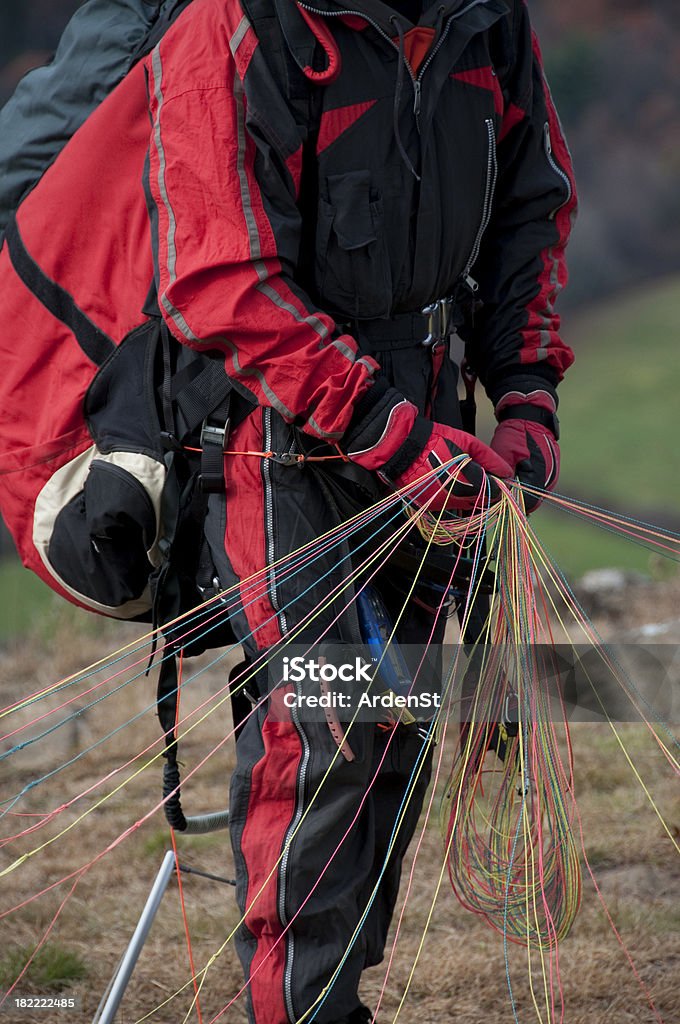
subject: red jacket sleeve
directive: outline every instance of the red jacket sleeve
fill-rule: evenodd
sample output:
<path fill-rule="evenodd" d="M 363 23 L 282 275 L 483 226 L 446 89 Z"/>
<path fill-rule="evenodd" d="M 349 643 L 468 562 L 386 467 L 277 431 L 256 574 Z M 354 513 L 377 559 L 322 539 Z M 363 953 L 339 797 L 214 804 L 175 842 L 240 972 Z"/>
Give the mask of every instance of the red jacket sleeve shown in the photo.
<path fill-rule="evenodd" d="M 288 421 L 297 421 L 305 431 L 321 438 L 340 438 L 351 416 L 353 403 L 370 385 L 378 364 L 359 353 L 353 337 L 336 335 L 334 320 L 317 308 L 292 280 L 300 223 L 295 199 L 299 184 L 301 140 L 292 115 L 272 86 L 266 101 L 276 106 L 277 139 L 265 136 L 249 79 L 266 76 L 267 69 L 258 52 L 258 41 L 238 5 L 203 2 L 192 4 L 146 61 L 152 127 L 146 184 L 151 221 L 160 309 L 174 336 L 192 348 L 222 350 L 227 374 L 259 404 L 271 406 Z"/>
<path fill-rule="evenodd" d="M 483 305 L 463 332 L 471 360 L 495 405 L 509 391 L 527 393 L 538 387 L 552 392 L 573 360 L 573 354 L 560 337 L 560 319 L 555 310 L 555 300 L 567 281 L 565 250 L 576 211 L 576 192 L 570 155 L 543 71 L 541 55 L 524 0 L 516 0 L 504 47 L 508 57 L 497 70 L 503 94 L 503 118 L 496 151 L 497 163 L 496 185 L 491 217 L 472 276 L 479 285 L 478 296 Z"/>

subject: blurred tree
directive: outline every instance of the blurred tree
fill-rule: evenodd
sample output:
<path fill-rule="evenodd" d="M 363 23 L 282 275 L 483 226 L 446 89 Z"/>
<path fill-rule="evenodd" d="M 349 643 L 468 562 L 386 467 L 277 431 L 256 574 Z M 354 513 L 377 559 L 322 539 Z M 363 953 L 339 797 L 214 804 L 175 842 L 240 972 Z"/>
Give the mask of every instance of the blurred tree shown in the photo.
<path fill-rule="evenodd" d="M 677 183 L 680 170 L 680 3 L 673 0 L 527 0 L 541 40 L 546 68 L 560 114 L 564 121 L 575 162 L 582 210 L 571 244 L 571 287 L 564 293 L 565 306 L 593 299 L 651 276 L 680 269 L 680 203 Z M 8 98 L 20 74 L 48 58 L 56 46 L 62 28 L 81 0 L 0 0 L 0 104 Z"/>
<path fill-rule="evenodd" d="M 8 0 L 0 9 L 0 60 L 3 64 L 12 58 L 22 47 L 26 23 L 26 5 L 21 5 L 15 0 Z"/>
<path fill-rule="evenodd" d="M 0 105 L 9 98 L 19 78 L 31 67 L 47 61 L 57 45 L 61 33 L 69 18 L 81 4 L 83 0 L 2 0 L 0 7 Z"/>
<path fill-rule="evenodd" d="M 546 73 L 562 120 L 567 130 L 578 124 L 579 119 L 590 106 L 597 101 L 602 89 L 601 76 L 599 72 L 597 47 L 592 38 L 576 32 L 546 51 L 544 59 Z"/>

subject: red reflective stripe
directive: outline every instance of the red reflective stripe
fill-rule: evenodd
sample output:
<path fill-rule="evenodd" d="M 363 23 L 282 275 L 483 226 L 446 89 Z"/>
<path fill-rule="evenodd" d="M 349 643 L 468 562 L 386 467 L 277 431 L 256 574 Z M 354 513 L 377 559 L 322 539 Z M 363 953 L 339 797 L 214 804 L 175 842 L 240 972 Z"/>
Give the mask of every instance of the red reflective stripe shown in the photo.
<path fill-rule="evenodd" d="M 576 206 L 576 189 L 570 156 L 555 107 L 548 86 L 544 83 L 544 97 L 551 139 L 552 155 L 557 165 L 567 178 L 571 189 L 571 196 L 557 212 L 554 218 L 558 236 L 556 241 L 542 252 L 542 269 L 537 280 L 541 290 L 529 306 L 527 330 L 524 334 L 525 344 L 520 354 L 521 363 L 532 363 L 546 359 L 541 350 L 548 350 L 547 362 L 558 371 L 560 378 L 574 360 L 573 351 L 559 338 L 560 318 L 554 311 L 554 300 L 566 283 L 568 275 L 564 253 L 570 232 L 571 218 Z M 532 33 L 533 56 L 542 73 L 543 67 L 539 43 L 535 33 Z"/>
<path fill-rule="evenodd" d="M 252 769 L 247 815 L 241 841 L 241 851 L 246 864 L 248 882 L 245 924 L 256 940 L 256 950 L 250 965 L 250 990 L 255 1019 L 264 1024 L 288 1024 L 283 987 L 285 963 L 285 941 L 279 941 L 283 931 L 278 905 L 278 868 L 273 870 L 281 854 L 287 831 L 296 812 L 297 778 L 302 752 L 300 737 L 282 703 L 284 691 L 277 691 L 278 707 L 265 718 L 262 729 L 264 754 Z"/>
<path fill-rule="evenodd" d="M 526 112 L 514 103 L 510 103 L 505 109 L 500 133 L 498 141 L 502 141 L 511 130 L 526 117 Z"/>
<path fill-rule="evenodd" d="M 303 161 L 303 148 L 301 144 L 296 151 L 287 158 L 286 163 L 287 168 L 291 176 L 293 182 L 296 198 L 299 197 L 299 193 Z"/>
<path fill-rule="evenodd" d="M 326 111 L 321 116 L 317 146 L 317 153 L 320 153 L 333 143 L 338 137 L 355 123 L 365 113 L 376 103 L 375 99 Z"/>
<path fill-rule="evenodd" d="M 353 30 L 358 31 L 365 31 L 368 27 L 368 23 L 364 18 L 359 15 L 341 15 L 336 19 L 341 22 Z"/>
<path fill-rule="evenodd" d="M 504 111 L 504 102 L 501 88 L 497 77 L 490 65 L 483 67 L 477 68 L 451 74 L 451 78 L 477 87 L 492 91 L 494 95 L 494 106 L 497 114 L 503 115 Z"/>

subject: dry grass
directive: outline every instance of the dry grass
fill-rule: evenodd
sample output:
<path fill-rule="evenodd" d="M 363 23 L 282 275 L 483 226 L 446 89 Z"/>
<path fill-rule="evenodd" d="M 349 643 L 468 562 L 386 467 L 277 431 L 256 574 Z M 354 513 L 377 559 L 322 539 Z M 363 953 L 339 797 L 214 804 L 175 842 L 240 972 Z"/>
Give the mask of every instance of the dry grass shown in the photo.
<path fill-rule="evenodd" d="M 579 803 L 583 821 L 584 843 L 597 883 L 642 981 L 650 990 L 665 1024 L 680 1022 L 680 917 L 678 913 L 679 864 L 674 848 L 607 727 L 581 724 L 573 729 Z M 49 939 L 82 958 L 88 975 L 68 989 L 81 997 L 81 1010 L 51 1015 L 5 1014 L 1 1020 L 89 1022 L 130 936 L 169 840 L 162 815 L 157 813 L 84 874 Z M 400 1019 L 421 1024 L 504 1024 L 513 1020 L 501 937 L 458 905 L 446 880 L 437 900 L 425 942 Z M 28 791 L 16 810 L 28 815 L 49 811 L 108 775 L 145 745 L 158 742 L 159 731 L 153 710 L 154 680 L 142 677 L 54 734 L 1 763 L 3 799 L 96 742 L 135 714 L 138 720 L 41 785 Z M 0 850 L 0 869 L 76 820 L 87 809 L 91 812 L 76 826 L 3 879 L 3 906 L 14 906 L 93 858 L 120 834 L 135 825 L 160 798 L 160 768 L 155 764 L 114 792 L 134 768 L 111 775 L 105 784 L 69 808 L 37 835 Z M 584 870 L 583 906 L 572 932 L 560 948 L 560 975 L 567 1024 L 651 1024 L 656 1020 L 604 914 L 591 879 Z M 135 632 L 99 623 L 83 625 L 67 616 L 49 624 L 47 645 L 43 632 L 21 648 L 1 655 L 6 702 L 74 671 Z M 175 882 L 167 893 L 117 1018 L 123 1024 L 137 1021 L 188 980 L 186 950 Z M 387 1022 L 393 1018 L 416 956 L 442 862 L 442 842 L 433 822 L 427 828 L 380 1017 Z M 238 920 L 231 888 L 189 876 L 183 882 L 196 964 L 205 964 Z M 631 757 L 677 839 L 680 827 L 673 775 L 643 726 L 625 726 L 619 731 Z M 35 943 L 48 926 L 68 888 L 62 886 L 2 920 L 2 956 Z M 193 813 L 225 806 L 234 750 L 231 741 L 222 747 L 185 787 L 184 805 Z M 208 973 L 202 1001 L 205 1019 L 218 1012 L 241 987 L 240 969 L 231 943 Z M 220 875 L 234 876 L 227 836 L 220 835 L 178 838 L 181 860 Z M 232 727 L 226 703 L 188 737 L 181 748 L 186 774 Z M 512 947 L 509 958 L 517 1018 L 524 1023 L 535 1020 L 525 950 Z M 225 684 L 225 663 L 201 674 L 182 694 L 184 713 L 214 695 Z M 188 989 L 151 1019 L 165 1023 L 182 1021 L 191 1001 Z M 378 966 L 365 974 L 364 1001 L 375 1006 L 385 969 Z M 2 822 L 3 836 L 27 826 L 32 819 L 7 815 Z M 221 1019 L 244 1021 L 241 1001 Z M 45 994 L 25 979 L 19 990 Z M 541 1006 L 539 971 L 533 983 Z M 113 794 L 100 807 L 94 805 L 106 793 Z M 44 703 L 55 707 L 57 696 Z"/>

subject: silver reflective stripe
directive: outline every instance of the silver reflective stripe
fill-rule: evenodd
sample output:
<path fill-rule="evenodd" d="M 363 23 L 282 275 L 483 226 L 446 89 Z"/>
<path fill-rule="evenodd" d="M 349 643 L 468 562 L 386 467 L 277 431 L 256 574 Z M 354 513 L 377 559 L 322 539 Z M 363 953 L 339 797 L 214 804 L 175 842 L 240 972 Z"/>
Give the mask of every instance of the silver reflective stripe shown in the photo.
<path fill-rule="evenodd" d="M 376 367 L 374 361 L 369 357 L 363 357 L 363 356 L 356 360 L 356 363 L 364 365 L 369 371 L 371 377 L 375 375 Z"/>
<path fill-rule="evenodd" d="M 259 234 L 251 200 L 250 191 L 245 166 L 246 137 L 245 122 L 245 110 L 243 85 L 237 72 L 234 77 L 234 95 L 237 117 L 237 171 L 239 180 L 242 206 L 248 233 L 251 260 L 257 260 L 261 259 L 262 254 Z"/>
<path fill-rule="evenodd" d="M 163 307 L 184 336 L 189 340 L 201 343 L 205 343 L 204 339 L 197 337 L 188 325 L 181 312 L 174 307 L 164 292 L 160 297 L 160 301 Z"/>
<path fill-rule="evenodd" d="M 298 323 L 305 324 L 315 331 L 322 341 L 329 338 L 329 330 L 318 316 L 312 313 L 304 315 L 278 293 L 268 279 L 269 273 L 262 257 L 261 240 L 254 211 L 246 167 L 246 147 L 247 143 L 244 88 L 238 72 L 234 76 L 233 92 L 236 112 L 237 171 L 242 206 L 248 237 L 251 262 L 259 281 L 258 290 L 279 308 L 291 314 Z M 170 285 L 176 281 L 176 218 L 168 195 L 165 177 L 167 164 L 161 135 L 160 118 L 164 102 L 163 89 L 163 70 L 159 43 L 153 51 L 154 93 L 158 105 L 154 126 L 154 141 L 159 161 L 158 190 L 168 218 L 167 249 L 167 268 Z M 238 375 L 257 379 L 265 396 L 275 410 L 286 419 L 291 420 L 296 416 L 271 388 L 258 368 L 243 368 L 240 363 L 237 346 L 230 340 L 221 337 L 220 342 L 230 351 L 233 366 Z M 173 305 L 164 290 L 158 298 L 163 309 L 185 339 L 195 343 L 205 344 L 205 340 L 196 335 L 189 326 L 183 314 Z M 244 15 L 230 41 L 230 49 L 234 56 L 250 27 L 248 20 Z M 335 340 L 332 345 L 353 364 L 357 359 L 351 348 L 341 341 Z M 310 419 L 310 423 L 320 436 L 333 437 L 341 436 L 339 432 L 329 433 L 322 430 Z M 365 364 L 372 374 L 374 368 L 366 361 Z"/>
<path fill-rule="evenodd" d="M 246 378 L 253 377 L 258 381 L 265 395 L 271 404 L 285 419 L 292 420 L 295 418 L 295 414 L 282 402 L 269 386 L 264 376 L 260 370 L 255 367 L 244 368 L 240 365 L 237 347 L 233 343 L 227 339 L 222 339 L 221 343 L 229 350 L 234 368 L 239 376 Z"/>
<path fill-rule="evenodd" d="M 278 293 L 269 282 L 262 282 L 257 286 L 258 290 L 272 301 L 276 305 L 280 308 L 290 313 L 297 322 L 307 324 L 318 334 L 321 339 L 327 338 L 330 335 L 328 329 L 317 316 L 313 314 L 303 315 L 290 303 L 281 296 Z M 353 353 L 351 353 L 351 361 L 354 361 Z"/>
<path fill-rule="evenodd" d="M 355 362 L 356 358 L 356 354 L 351 347 L 339 339 L 336 339 L 330 343 L 334 347 L 350 361 Z"/>
<path fill-rule="evenodd" d="M 154 93 L 157 104 L 157 109 L 154 125 L 153 136 L 159 164 L 158 175 L 158 190 L 168 218 L 167 247 L 167 268 L 170 284 L 176 280 L 176 261 L 177 255 L 175 242 L 176 230 L 176 218 L 168 196 L 165 178 L 166 172 L 166 158 L 161 134 L 160 119 L 164 101 L 162 85 L 163 69 L 159 42 L 152 54 L 152 64 L 154 76 Z M 191 330 L 183 316 L 172 304 L 165 293 L 160 295 L 159 300 L 163 308 L 176 325 L 182 335 L 189 340 L 196 342 L 202 341 Z"/>
<path fill-rule="evenodd" d="M 248 18 L 244 15 L 235 32 L 230 41 L 230 50 L 234 58 L 241 43 L 245 37 L 250 26 Z"/>
<path fill-rule="evenodd" d="M 332 439 L 338 438 L 342 436 L 342 431 L 328 432 L 322 429 L 316 422 L 313 416 L 309 416 L 307 422 L 320 437 L 326 437 Z"/>
<path fill-rule="evenodd" d="M 159 43 L 155 48 L 152 55 L 152 64 L 154 75 L 154 93 L 157 105 L 157 111 L 154 126 L 154 139 L 159 160 L 158 181 L 159 192 L 168 216 L 168 224 L 167 247 L 168 251 L 167 262 L 168 272 L 172 283 L 176 278 L 176 248 L 175 244 L 176 224 L 174 213 L 168 197 L 165 180 L 166 166 L 166 160 L 161 136 L 160 119 L 164 101 L 162 87 L 162 77 L 163 71 Z"/>

